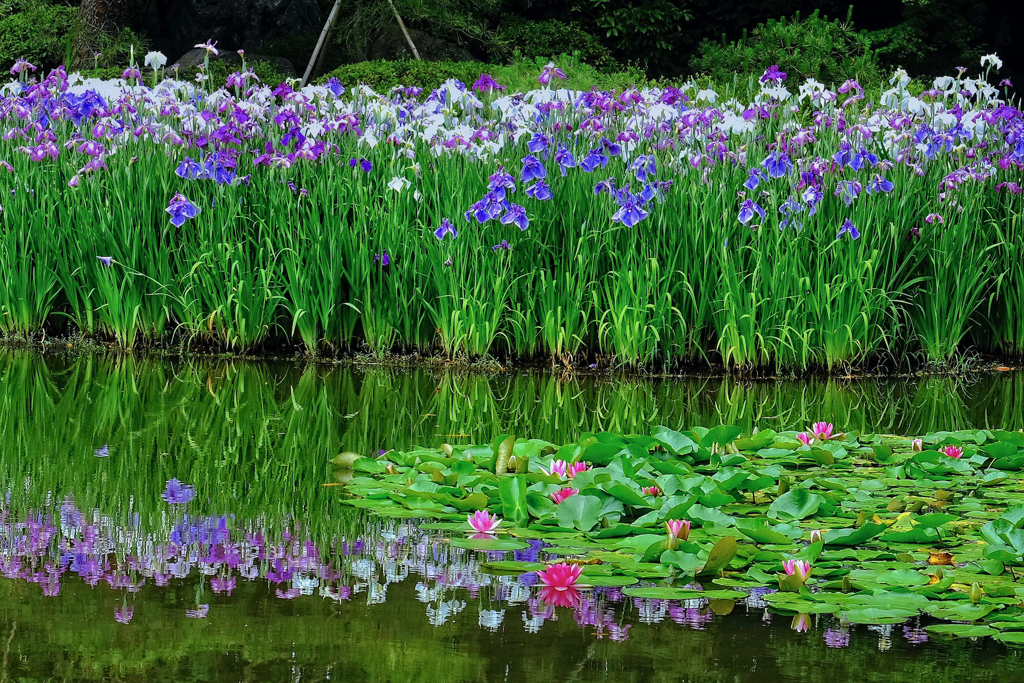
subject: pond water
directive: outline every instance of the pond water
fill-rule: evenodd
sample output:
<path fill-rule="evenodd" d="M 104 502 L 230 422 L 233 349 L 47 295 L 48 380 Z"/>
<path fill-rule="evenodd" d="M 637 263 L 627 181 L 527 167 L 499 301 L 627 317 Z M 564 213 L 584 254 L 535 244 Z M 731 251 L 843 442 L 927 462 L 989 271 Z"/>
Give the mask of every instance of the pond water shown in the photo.
<path fill-rule="evenodd" d="M 788 428 L 827 418 L 841 428 L 901 433 L 976 427 L 1024 428 L 1024 377 L 1007 375 L 958 379 L 935 377 L 885 381 L 739 384 L 731 380 L 645 381 L 565 380 L 545 375 L 478 376 L 239 363 L 188 363 L 92 357 L 68 359 L 9 353 L 0 357 L 0 682 L 52 680 L 297 681 L 491 681 L 798 682 L 1016 681 L 1022 660 L 1018 652 L 995 642 L 929 638 L 918 621 L 896 626 L 842 626 L 829 615 L 802 621 L 768 612 L 756 591 L 747 600 L 648 600 L 625 597 L 619 588 L 594 588 L 568 606 L 550 606 L 538 598 L 533 574 L 503 576 L 485 573 L 483 563 L 503 556 L 453 548 L 442 533 L 413 520 L 373 517 L 343 504 L 328 461 L 340 452 L 487 441 L 500 432 L 563 442 L 587 431 L 641 432 L 661 423 L 673 427 L 720 424 Z M 515 559 L 551 558 L 560 550 L 535 542 Z M 166 490 L 172 478 L 194 487 L 195 497 L 176 496 Z"/>

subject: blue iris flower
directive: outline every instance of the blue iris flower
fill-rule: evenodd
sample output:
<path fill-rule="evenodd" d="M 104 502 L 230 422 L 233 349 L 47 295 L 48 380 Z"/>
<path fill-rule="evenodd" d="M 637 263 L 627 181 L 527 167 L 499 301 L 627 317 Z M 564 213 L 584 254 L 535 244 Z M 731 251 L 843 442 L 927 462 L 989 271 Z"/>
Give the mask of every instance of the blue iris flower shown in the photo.
<path fill-rule="evenodd" d="M 846 219 L 844 223 L 841 227 L 837 235 L 836 239 L 840 239 L 845 234 L 849 234 L 854 241 L 860 237 L 860 232 L 849 219 Z"/>
<path fill-rule="evenodd" d="M 589 152 L 587 156 L 579 163 L 579 167 L 585 172 L 590 173 L 599 167 L 604 168 L 607 164 L 609 159 L 607 155 L 602 154 L 600 148 L 595 148 Z"/>
<path fill-rule="evenodd" d="M 542 180 L 539 180 L 526 188 L 526 195 L 536 200 L 544 201 L 552 199 L 553 195 L 546 181 Z"/>
<path fill-rule="evenodd" d="M 500 221 L 504 224 L 515 224 L 521 231 L 525 231 L 529 225 L 529 220 L 524 207 L 512 203 Z"/>
<path fill-rule="evenodd" d="M 530 153 L 534 154 L 543 152 L 546 159 L 547 154 L 547 150 L 550 145 L 550 139 L 542 133 L 536 132 L 528 143 L 527 147 Z"/>
<path fill-rule="evenodd" d="M 769 175 L 774 178 L 782 177 L 788 174 L 793 167 L 792 161 L 787 154 L 776 150 L 776 152 L 770 155 L 763 160 L 761 164 L 767 169 Z"/>
<path fill-rule="evenodd" d="M 492 193 L 500 200 L 505 199 L 507 189 L 515 193 L 515 181 L 514 177 L 506 172 L 503 167 L 499 167 L 499 171 L 489 177 L 488 189 Z"/>
<path fill-rule="evenodd" d="M 450 235 L 453 240 L 457 238 L 458 232 L 447 218 L 444 218 L 439 228 L 438 228 L 433 232 L 439 241 L 444 239 L 446 236 Z"/>
<path fill-rule="evenodd" d="M 577 164 L 573 156 L 569 150 L 560 144 L 555 154 L 555 160 L 558 164 L 560 168 L 561 174 L 564 178 L 567 174 L 566 169 L 576 167 Z"/>
<path fill-rule="evenodd" d="M 631 165 L 631 169 L 634 173 L 638 181 L 642 182 L 646 182 L 648 177 L 656 174 L 656 160 L 654 154 L 650 155 L 641 155 L 637 157 Z"/>
<path fill-rule="evenodd" d="M 636 195 L 626 192 L 624 197 L 620 201 L 620 207 L 612 217 L 612 222 L 619 222 L 628 227 L 632 227 L 646 218 L 649 214 L 643 207 L 642 203 Z"/>
<path fill-rule="evenodd" d="M 763 219 L 765 218 L 766 214 L 762 207 L 761 207 L 752 200 L 748 199 L 741 204 L 738 219 L 741 223 L 746 224 L 752 219 L 756 212 Z"/>
<path fill-rule="evenodd" d="M 192 219 L 201 212 L 189 199 L 180 193 L 176 193 L 172 199 L 169 205 L 165 210 L 170 214 L 172 224 L 179 228 L 187 219 Z"/>
<path fill-rule="evenodd" d="M 546 178 L 546 170 L 541 162 L 537 158 L 532 155 L 527 155 L 522 160 L 522 170 L 520 176 L 520 180 L 525 183 L 535 180 L 540 180 Z"/>
<path fill-rule="evenodd" d="M 877 173 L 874 178 L 869 182 L 867 190 L 869 194 L 875 192 L 884 193 L 888 193 L 894 189 L 894 184 L 883 176 Z"/>
<path fill-rule="evenodd" d="M 756 189 L 759 185 L 761 181 L 766 179 L 766 175 L 757 167 L 749 169 L 749 177 L 744 183 L 744 187 L 750 190 Z"/>
<path fill-rule="evenodd" d="M 835 195 L 841 197 L 845 204 L 848 208 L 858 196 L 862 189 L 861 183 L 856 180 L 840 181 L 836 190 Z"/>

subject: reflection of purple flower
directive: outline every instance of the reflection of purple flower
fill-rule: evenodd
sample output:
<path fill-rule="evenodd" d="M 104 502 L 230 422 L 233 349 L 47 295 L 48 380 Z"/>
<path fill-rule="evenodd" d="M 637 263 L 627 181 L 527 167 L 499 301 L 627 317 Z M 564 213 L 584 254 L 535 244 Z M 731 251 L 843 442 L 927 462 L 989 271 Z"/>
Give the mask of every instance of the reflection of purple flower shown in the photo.
<path fill-rule="evenodd" d="M 182 483 L 174 477 L 167 482 L 165 490 L 161 497 L 169 504 L 186 504 L 192 500 L 195 495 L 195 491 L 193 487 Z"/>
<path fill-rule="evenodd" d="M 122 624 L 129 624 L 132 619 L 134 611 L 134 606 L 129 607 L 125 606 L 116 610 L 115 611 L 115 621 Z"/>
<path fill-rule="evenodd" d="M 209 604 L 200 604 L 202 605 L 197 605 L 197 609 L 191 610 L 186 610 L 185 614 L 187 618 L 200 619 L 206 618 L 209 611 Z"/>
<path fill-rule="evenodd" d="M 104 458 L 109 456 L 109 448 L 107 444 L 105 444 L 99 448 L 94 451 L 94 457 Z"/>
<path fill-rule="evenodd" d="M 848 629 L 838 629 L 830 628 L 825 631 L 824 636 L 824 641 L 827 647 L 834 648 L 839 648 L 848 647 L 850 643 L 850 635 Z"/>
<path fill-rule="evenodd" d="M 912 644 L 917 645 L 926 643 L 929 641 L 929 637 L 925 629 L 918 626 L 917 627 L 913 627 L 908 624 L 903 624 L 903 634 L 905 639 Z"/>

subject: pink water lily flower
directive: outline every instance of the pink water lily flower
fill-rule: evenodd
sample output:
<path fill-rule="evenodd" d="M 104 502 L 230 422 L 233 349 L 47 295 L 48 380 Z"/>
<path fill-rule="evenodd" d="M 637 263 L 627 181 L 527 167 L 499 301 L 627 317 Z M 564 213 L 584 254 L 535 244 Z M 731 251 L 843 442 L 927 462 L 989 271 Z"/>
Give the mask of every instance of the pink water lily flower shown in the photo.
<path fill-rule="evenodd" d="M 797 439 L 801 442 L 806 446 L 810 446 L 814 439 L 813 439 L 812 435 L 807 432 L 801 432 L 797 434 Z"/>
<path fill-rule="evenodd" d="M 797 575 L 802 582 L 804 582 L 810 577 L 812 570 L 810 563 L 803 560 L 788 560 L 783 563 L 784 572 L 788 575 Z"/>
<path fill-rule="evenodd" d="M 963 454 L 963 450 L 961 447 L 950 445 L 948 445 L 940 449 L 940 452 L 951 458 L 956 459 L 960 459 Z"/>
<path fill-rule="evenodd" d="M 568 463 L 563 460 L 553 460 L 549 468 L 539 467 L 540 471 L 546 475 L 551 476 L 557 476 L 561 478 L 568 478 Z"/>
<path fill-rule="evenodd" d="M 468 523 L 475 531 L 487 534 L 494 532 L 501 523 L 501 519 L 496 516 L 492 515 L 486 510 L 482 510 L 468 515 Z"/>
<path fill-rule="evenodd" d="M 815 423 L 814 423 L 810 429 L 812 436 L 820 440 L 827 440 L 832 438 L 834 428 L 833 424 L 820 421 Z"/>
<path fill-rule="evenodd" d="M 568 466 L 568 476 L 573 477 L 578 474 L 584 472 L 589 471 L 593 467 L 585 462 L 580 461 L 572 464 Z"/>
<path fill-rule="evenodd" d="M 558 591 L 564 591 L 576 585 L 582 572 L 582 565 L 576 564 L 569 564 L 564 562 L 549 566 L 544 570 L 537 573 L 539 579 L 543 585 Z"/>
<path fill-rule="evenodd" d="M 662 492 L 660 488 L 656 486 L 643 487 L 642 491 L 645 495 L 658 496 L 662 494 Z"/>
<path fill-rule="evenodd" d="M 810 631 L 811 624 L 809 615 L 801 613 L 796 615 L 793 619 L 791 624 L 791 628 L 799 633 L 804 633 Z"/>
<path fill-rule="evenodd" d="M 551 494 L 551 499 L 557 504 L 578 493 L 578 490 L 570 487 L 565 487 Z"/>
<path fill-rule="evenodd" d="M 668 520 L 666 523 L 666 528 L 669 536 L 685 541 L 687 540 L 691 529 L 691 522 L 688 520 Z"/>

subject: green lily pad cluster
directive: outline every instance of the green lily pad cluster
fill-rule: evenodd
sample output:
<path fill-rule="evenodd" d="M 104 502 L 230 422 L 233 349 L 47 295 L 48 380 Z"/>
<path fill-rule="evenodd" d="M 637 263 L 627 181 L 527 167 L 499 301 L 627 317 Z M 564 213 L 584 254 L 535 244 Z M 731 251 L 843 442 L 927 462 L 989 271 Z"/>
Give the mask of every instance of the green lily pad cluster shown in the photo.
<path fill-rule="evenodd" d="M 722 600 L 737 599 L 756 587 L 776 589 L 762 597 L 773 612 L 796 614 L 828 614 L 851 624 L 891 624 L 926 615 L 932 635 L 991 636 L 1009 644 L 1024 644 L 1024 501 L 1024 433 L 993 430 L 930 433 L 919 438 L 849 432 L 826 439 L 769 430 L 745 434 L 734 425 L 679 431 L 659 426 L 649 435 L 583 434 L 577 442 L 561 445 L 500 434 L 490 445 L 455 445 L 388 452 L 374 459 L 346 453 L 335 460 L 348 503 L 384 514 L 437 519 L 429 527 L 467 534 L 445 539 L 455 546 L 481 552 L 524 549 L 527 539 L 543 539 L 547 555 L 585 564 L 580 584 L 618 586 L 634 597 L 675 599 L 699 596 Z M 496 535 L 471 534 L 466 515 L 482 509 L 503 519 Z M 504 560 L 485 564 L 494 573 L 537 571 L 541 563 Z M 667 528 L 669 520 L 689 520 L 690 532 L 675 535 Z M 578 473 L 561 475 L 558 461 L 575 466 Z M 809 577 L 792 566 L 811 566 Z"/>

